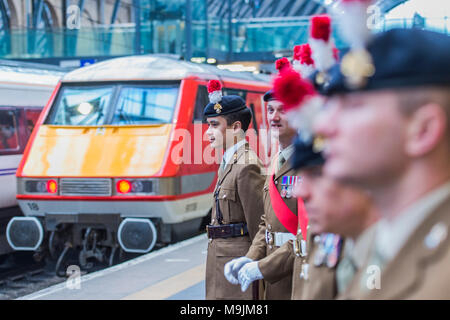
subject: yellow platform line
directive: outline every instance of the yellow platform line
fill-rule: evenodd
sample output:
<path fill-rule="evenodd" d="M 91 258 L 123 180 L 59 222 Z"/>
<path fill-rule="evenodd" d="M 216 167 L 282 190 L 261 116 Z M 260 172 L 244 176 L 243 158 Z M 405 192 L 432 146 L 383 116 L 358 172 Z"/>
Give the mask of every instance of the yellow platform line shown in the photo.
<path fill-rule="evenodd" d="M 202 264 L 177 275 L 162 281 L 158 283 L 148 287 L 140 291 L 122 298 L 122 300 L 162 300 L 167 298 L 192 286 L 204 280 L 205 278 L 205 274 L 206 264 Z"/>

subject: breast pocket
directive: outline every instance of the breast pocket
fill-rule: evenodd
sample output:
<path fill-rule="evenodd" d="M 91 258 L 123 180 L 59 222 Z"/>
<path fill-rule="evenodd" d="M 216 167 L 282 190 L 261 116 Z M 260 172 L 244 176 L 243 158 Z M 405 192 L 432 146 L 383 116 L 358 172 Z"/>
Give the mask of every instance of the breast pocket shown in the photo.
<path fill-rule="evenodd" d="M 236 199 L 236 190 L 229 188 L 225 188 L 221 187 L 218 197 L 219 201 L 220 209 L 222 213 L 223 217 L 223 223 L 225 224 L 235 222 L 239 217 Z"/>

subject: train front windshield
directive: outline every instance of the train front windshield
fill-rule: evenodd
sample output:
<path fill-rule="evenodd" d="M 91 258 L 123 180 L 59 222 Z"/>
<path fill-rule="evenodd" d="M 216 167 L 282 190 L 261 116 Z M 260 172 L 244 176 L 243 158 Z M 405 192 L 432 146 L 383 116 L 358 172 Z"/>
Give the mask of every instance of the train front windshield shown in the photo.
<path fill-rule="evenodd" d="M 47 120 L 45 124 L 68 126 L 91 126 L 114 125 L 135 125 L 162 124 L 171 122 L 179 91 L 179 84 L 159 86 L 149 85 L 123 85 L 77 86 L 67 86 L 62 88 Z"/>

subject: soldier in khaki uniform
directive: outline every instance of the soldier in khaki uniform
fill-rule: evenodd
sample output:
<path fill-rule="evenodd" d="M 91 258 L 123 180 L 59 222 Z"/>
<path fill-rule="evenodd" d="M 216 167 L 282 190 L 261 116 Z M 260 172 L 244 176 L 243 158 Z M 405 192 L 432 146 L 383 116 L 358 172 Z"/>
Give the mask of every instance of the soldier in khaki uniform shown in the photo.
<path fill-rule="evenodd" d="M 378 218 L 369 197 L 365 192 L 350 186 L 341 184 L 322 174 L 322 166 L 325 161 L 320 150 L 314 148 L 312 141 L 310 143 L 297 140 L 295 144 L 294 167 L 298 169 L 298 174 L 302 177 L 301 183 L 296 186 L 295 195 L 302 198 L 307 212 L 309 223 L 307 249 L 305 253 L 301 244 L 302 240 L 299 236 L 294 243 L 295 260 L 294 267 L 292 299 L 335 299 L 338 293 L 345 291 L 356 272 L 352 265 L 348 266 L 348 257 L 344 253 L 344 247 L 348 255 L 352 253 L 354 240 L 357 239 L 359 251 L 368 250 L 365 239 L 369 236 L 360 236 L 364 233 L 371 234 L 368 230 Z"/>
<path fill-rule="evenodd" d="M 224 265 L 233 258 L 242 256 L 247 252 L 257 231 L 263 209 L 262 190 L 264 182 L 261 163 L 257 156 L 250 148 L 245 139 L 245 133 L 251 121 L 251 111 L 246 107 L 245 102 L 241 97 L 231 95 L 222 97 L 220 93 L 221 89 L 220 83 L 209 82 L 208 87 L 211 102 L 204 108 L 204 114 L 209 126 L 207 133 L 212 147 L 218 149 L 226 149 L 219 171 L 217 184 L 214 193 L 211 224 L 206 227 L 209 239 L 206 268 L 206 299 L 252 299 L 252 291 L 241 292 L 240 288 L 230 284 L 224 277 Z"/>
<path fill-rule="evenodd" d="M 225 267 L 225 275 L 230 282 L 234 284 L 240 283 L 244 291 L 251 282 L 264 278 L 264 298 L 269 300 L 290 299 L 292 283 L 292 271 L 293 255 L 288 251 L 283 254 L 273 255 L 285 242 L 293 239 L 297 228 L 297 200 L 293 195 L 293 188 L 298 178 L 293 170 L 289 161 L 294 151 L 292 141 L 296 134 L 295 130 L 289 127 L 288 122 L 281 103 L 274 98 L 271 90 L 264 95 L 264 100 L 268 102 L 268 120 L 271 127 L 272 139 L 279 141 L 280 150 L 273 158 L 263 189 L 264 209 L 258 232 L 253 241 L 250 249 L 245 256 L 231 261 Z M 278 201 L 278 205 L 285 205 L 286 212 L 274 205 L 273 201 Z M 291 215 L 282 217 L 280 215 Z M 288 220 L 279 221 L 284 218 Z M 272 199 L 278 196 L 277 200 Z"/>
<path fill-rule="evenodd" d="M 450 299 L 450 163 L 450 58 L 450 38 L 446 35 L 424 30 L 393 29 L 375 36 L 366 45 L 366 58 L 361 60 L 358 52 L 343 58 L 343 67 L 338 66 L 332 69 L 330 82 L 326 93 L 330 98 L 328 107 L 316 126 L 317 132 L 327 139 L 325 174 L 339 181 L 344 181 L 369 190 L 381 217 L 376 226 L 376 233 L 369 256 L 358 277 L 353 280 L 346 298 L 381 299 Z M 359 74 L 361 62 L 365 67 L 369 63 L 373 72 Z M 345 69 L 351 62 L 354 68 Z"/>

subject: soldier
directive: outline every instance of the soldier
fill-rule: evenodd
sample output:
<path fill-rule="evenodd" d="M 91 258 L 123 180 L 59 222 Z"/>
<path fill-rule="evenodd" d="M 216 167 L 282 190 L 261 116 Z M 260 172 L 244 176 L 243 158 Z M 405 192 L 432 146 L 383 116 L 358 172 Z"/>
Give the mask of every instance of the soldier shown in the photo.
<path fill-rule="evenodd" d="M 220 81 L 212 80 L 207 84 L 211 102 L 204 108 L 204 116 L 209 126 L 207 133 L 211 146 L 217 150 L 225 150 L 219 170 L 217 183 L 214 194 L 211 224 L 206 227 L 209 240 L 206 268 L 206 299 L 253 299 L 251 290 L 242 293 L 239 287 L 233 286 L 224 278 L 223 271 L 224 265 L 233 258 L 243 256 L 248 250 L 257 231 L 263 209 L 262 190 L 264 182 L 261 163 L 257 156 L 250 148 L 245 139 L 245 132 L 248 128 L 251 120 L 251 111 L 246 107 L 245 102 L 240 96 L 231 95 L 222 97 Z"/>
<path fill-rule="evenodd" d="M 352 282 L 348 298 L 383 299 L 450 299 L 450 238 L 448 229 L 450 224 L 450 92 L 450 37 L 430 31 L 394 29 L 377 35 L 367 42 L 363 51 L 351 52 L 331 72 L 331 79 L 326 91 L 330 99 L 324 115 L 316 126 L 317 132 L 327 139 L 325 174 L 333 178 L 369 190 L 381 217 L 376 227 L 376 236 L 368 261 L 360 274 L 360 278 Z"/>
<path fill-rule="evenodd" d="M 309 223 L 307 248 L 306 252 L 302 251 L 301 238 L 296 239 L 294 249 L 295 255 L 293 281 L 292 299 L 335 299 L 339 293 L 344 292 L 360 266 L 365 262 L 363 259 L 373 232 L 371 227 L 377 218 L 369 197 L 366 193 L 351 186 L 347 186 L 339 183 L 322 174 L 322 166 L 325 161 L 320 148 L 315 147 L 313 140 L 307 142 L 297 139 L 295 145 L 295 152 L 293 157 L 293 167 L 299 170 L 298 173 L 302 180 L 296 187 L 294 192 L 296 196 L 303 199 L 308 216 Z M 356 255 L 359 259 L 351 260 Z"/>
<path fill-rule="evenodd" d="M 256 280 L 263 279 L 265 285 L 264 298 L 272 300 L 279 299 L 290 299 L 292 283 L 292 270 L 293 256 L 288 250 L 283 253 L 272 254 L 288 241 L 294 239 L 297 228 L 297 200 L 293 195 L 293 187 L 298 179 L 291 167 L 290 159 L 294 150 L 292 142 L 297 132 L 290 127 L 281 102 L 275 99 L 271 90 L 264 95 L 264 101 L 268 102 L 267 107 L 267 115 L 272 137 L 279 142 L 279 151 L 273 159 L 265 182 L 263 194 L 264 204 L 264 210 L 258 232 L 246 256 L 233 260 L 226 265 L 224 270 L 225 276 L 231 283 L 236 284 L 240 283 L 243 291 L 247 288 L 249 284 Z"/>

